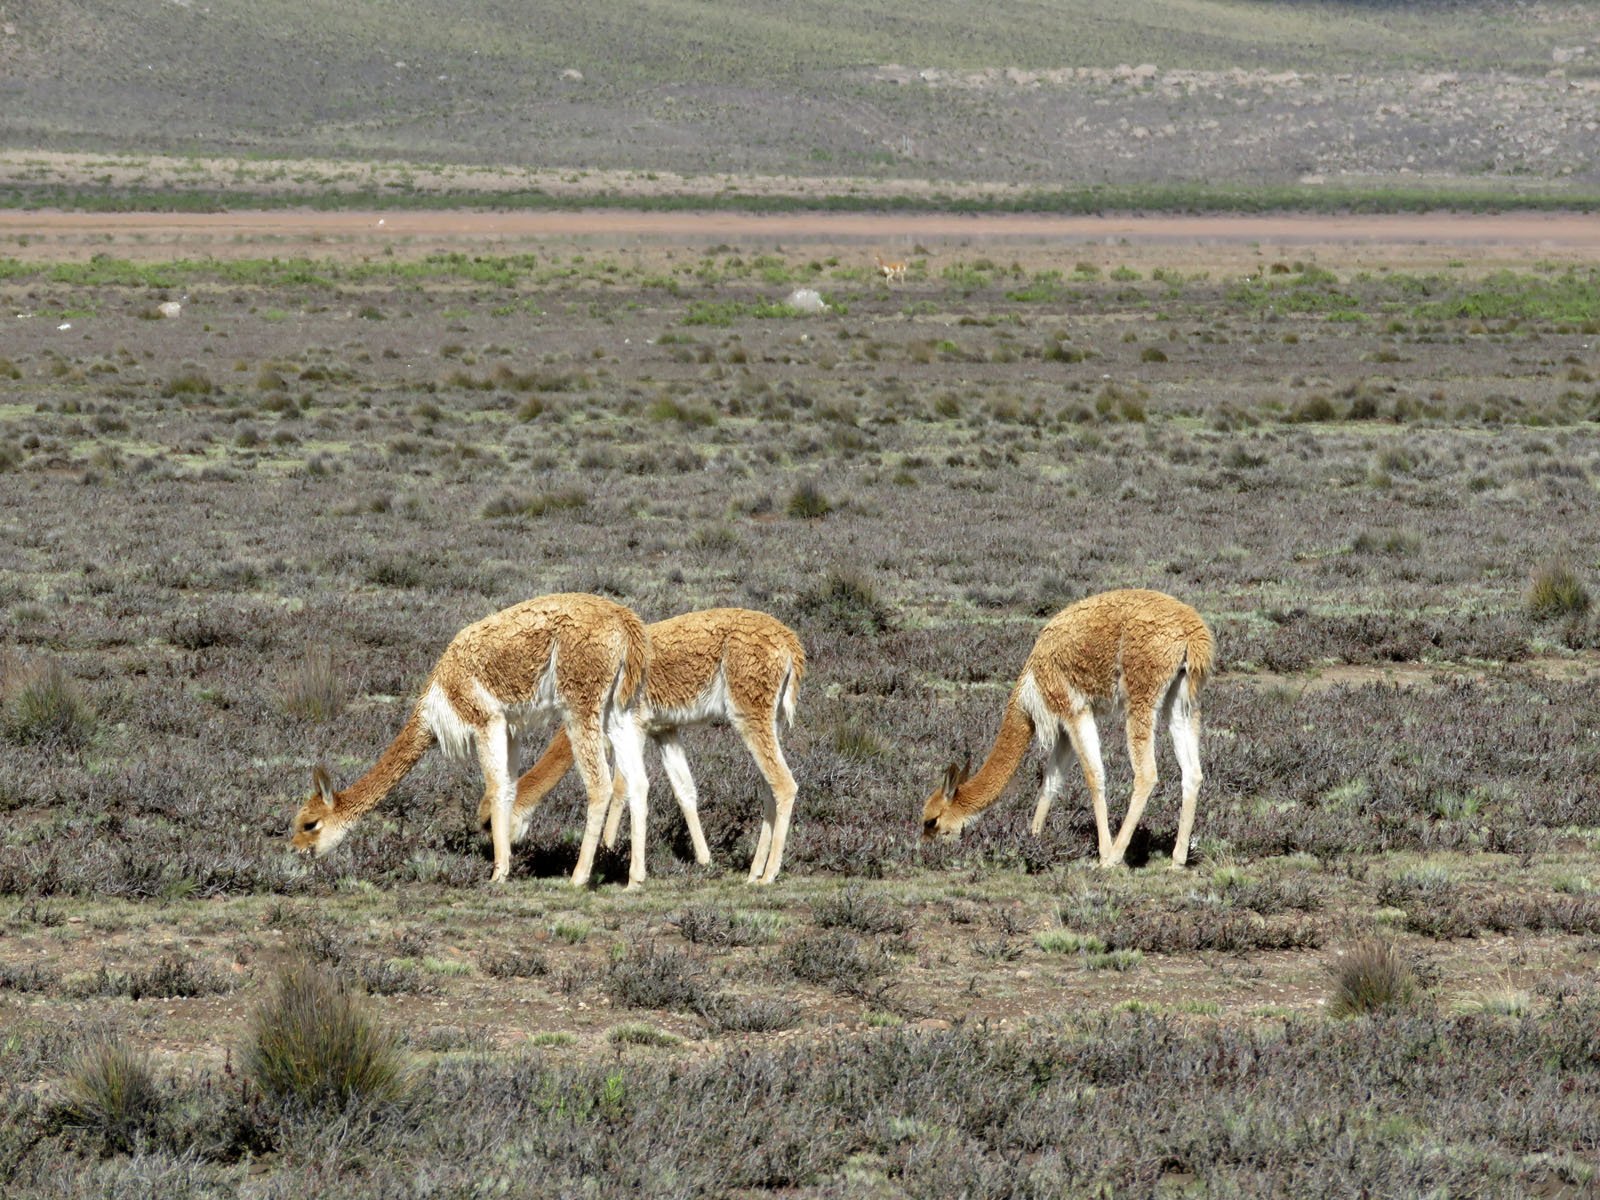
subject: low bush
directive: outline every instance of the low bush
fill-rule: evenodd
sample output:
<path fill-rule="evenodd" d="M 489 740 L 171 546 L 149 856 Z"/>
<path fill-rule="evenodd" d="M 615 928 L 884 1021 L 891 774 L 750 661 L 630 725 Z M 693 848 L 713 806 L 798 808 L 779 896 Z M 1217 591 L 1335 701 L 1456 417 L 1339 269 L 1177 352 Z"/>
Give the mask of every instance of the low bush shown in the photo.
<path fill-rule="evenodd" d="M 715 997 L 714 989 L 707 981 L 704 965 L 697 959 L 682 951 L 650 944 L 633 948 L 611 962 L 606 973 L 603 986 L 614 1004 L 631 1008 L 665 1009 L 697 1013 L 707 1011 Z"/>

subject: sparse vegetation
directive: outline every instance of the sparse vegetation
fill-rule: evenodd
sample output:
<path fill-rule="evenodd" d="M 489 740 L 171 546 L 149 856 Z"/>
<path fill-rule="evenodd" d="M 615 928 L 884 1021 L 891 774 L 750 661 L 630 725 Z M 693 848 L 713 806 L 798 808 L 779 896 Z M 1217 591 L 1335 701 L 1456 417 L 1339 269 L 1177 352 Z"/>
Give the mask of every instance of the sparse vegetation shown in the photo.
<path fill-rule="evenodd" d="M 607 1184 L 628 1191 L 964 1194 L 1205 1189 L 1244 1194 L 1473 1193 L 1491 1162 L 1509 1195 L 1582 1184 L 1576 1160 L 1545 1148 L 1585 1144 L 1600 898 L 1593 885 L 1592 609 L 1535 615 L 1529 576 L 1557 555 L 1582 588 L 1600 556 L 1596 362 L 1582 270 L 1477 253 L 1441 268 L 1438 247 L 1397 248 L 1391 271 L 1338 259 L 1275 263 L 1261 247 L 1130 244 L 1079 270 L 1084 245 L 938 241 L 893 249 L 916 264 L 907 281 L 880 285 L 860 247 L 507 242 L 490 253 L 432 253 L 377 233 L 164 263 L 158 244 L 0 247 L 0 284 L 15 310 L 72 317 L 14 322 L 0 375 L 0 507 L 12 520 L 0 571 L 0 991 L 7 1008 L 0 1148 L 10 1194 L 227 1194 L 250 1187 L 372 1195 L 421 1179 L 440 1192 L 525 1188 L 530 1154 L 554 1193 Z M 582 790 L 569 778 L 531 816 L 508 890 L 487 888 L 472 775 L 434 753 L 328 857 L 290 856 L 283 829 L 316 760 L 348 785 L 393 737 L 443 643 L 465 623 L 532 594 L 603 590 L 652 618 L 730 603 L 774 611 L 805 638 L 809 670 L 785 751 L 801 789 L 779 886 L 745 887 L 765 785 L 735 735 L 688 731 L 712 865 L 697 866 L 654 757 L 645 891 L 621 893 L 626 849 L 601 853 L 592 891 L 568 890 Z M 957 845 L 918 840 L 919 807 L 944 766 L 990 744 L 997 709 L 1042 621 L 1083 594 L 1131 583 L 1173 591 L 1216 622 L 1221 668 L 1206 692 L 1205 773 L 1190 870 L 1167 872 L 1178 807 L 1168 759 L 1124 871 L 1101 872 L 1077 773 L 1037 838 L 1029 830 L 1040 759 Z M 274 1005 L 277 964 L 306 957 L 332 976 L 314 1010 L 407 1031 L 363 1084 L 267 1082 L 238 1014 Z M 156 1100 L 119 1141 L 57 1115 L 79 1039 L 101 1025 L 148 1066 Z M 1328 963 L 1367 929 L 1382 931 L 1413 978 L 1346 1022 Z M 824 320 L 764 320 L 752 307 L 803 281 L 840 302 Z M 306 1061 L 359 1060 L 360 1035 L 312 1032 Z M 14 722 L 28 681 L 54 673 L 44 714 Z M 692 303 L 727 301 L 730 325 L 685 326 Z M 215 390 L 165 397 L 168 380 L 197 364 Z M 1127 794 L 1126 756 L 1107 742 L 1108 792 Z M 788 501 L 809 482 L 826 519 L 791 517 Z M 536 721 L 519 748 L 528 767 L 550 731 Z M 179 320 L 140 313 L 188 291 Z M 1287 419 L 1320 396 L 1329 419 Z"/>

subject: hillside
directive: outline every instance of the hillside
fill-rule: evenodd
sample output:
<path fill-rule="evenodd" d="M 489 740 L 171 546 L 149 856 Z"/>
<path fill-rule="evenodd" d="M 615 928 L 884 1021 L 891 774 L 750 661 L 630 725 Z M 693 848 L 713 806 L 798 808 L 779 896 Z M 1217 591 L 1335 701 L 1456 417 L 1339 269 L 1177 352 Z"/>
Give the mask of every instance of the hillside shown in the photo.
<path fill-rule="evenodd" d="M 621 0 L 590 6 L 498 0 L 0 0 L 0 142 L 3 148 L 380 159 L 547 167 L 996 181 L 1036 185 L 1170 181 L 1262 183 L 1406 176 L 1437 182 L 1597 183 L 1600 39 L 1589 5 L 1450 3 L 1249 3 L 1238 0 L 1131 0 L 1112 9 L 1091 0 L 899 3 L 894 0 Z"/>

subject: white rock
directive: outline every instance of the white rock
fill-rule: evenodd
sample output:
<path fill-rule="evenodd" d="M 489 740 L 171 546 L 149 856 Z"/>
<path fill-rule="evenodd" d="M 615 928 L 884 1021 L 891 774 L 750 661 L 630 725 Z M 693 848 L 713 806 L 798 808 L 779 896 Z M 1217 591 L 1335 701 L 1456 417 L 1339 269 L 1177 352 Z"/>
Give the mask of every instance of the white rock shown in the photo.
<path fill-rule="evenodd" d="M 163 318 L 174 319 L 180 315 L 182 310 L 182 305 L 176 301 L 166 301 L 157 306 L 157 310 Z"/>
<path fill-rule="evenodd" d="M 827 311 L 829 307 L 816 289 L 800 288 L 792 292 L 787 299 L 787 305 L 799 311 L 809 313 L 819 313 Z"/>

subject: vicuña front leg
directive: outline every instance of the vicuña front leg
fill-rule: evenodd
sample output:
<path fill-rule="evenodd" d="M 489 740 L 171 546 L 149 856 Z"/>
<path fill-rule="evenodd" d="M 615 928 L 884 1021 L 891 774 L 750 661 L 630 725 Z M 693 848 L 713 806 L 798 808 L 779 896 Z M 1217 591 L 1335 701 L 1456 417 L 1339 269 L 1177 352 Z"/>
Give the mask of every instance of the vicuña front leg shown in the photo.
<path fill-rule="evenodd" d="M 510 761 L 508 733 L 504 717 L 489 719 L 477 740 L 478 755 L 485 785 L 485 801 L 489 808 L 494 855 L 494 866 L 490 882 L 498 884 L 509 876 L 512 814 L 515 789 Z"/>
<path fill-rule="evenodd" d="M 711 863 L 711 856 L 698 815 L 697 790 L 684 750 L 675 731 L 668 731 L 656 735 L 653 739 L 659 749 L 663 768 L 685 821 L 693 846 L 696 862 L 702 866 Z"/>

